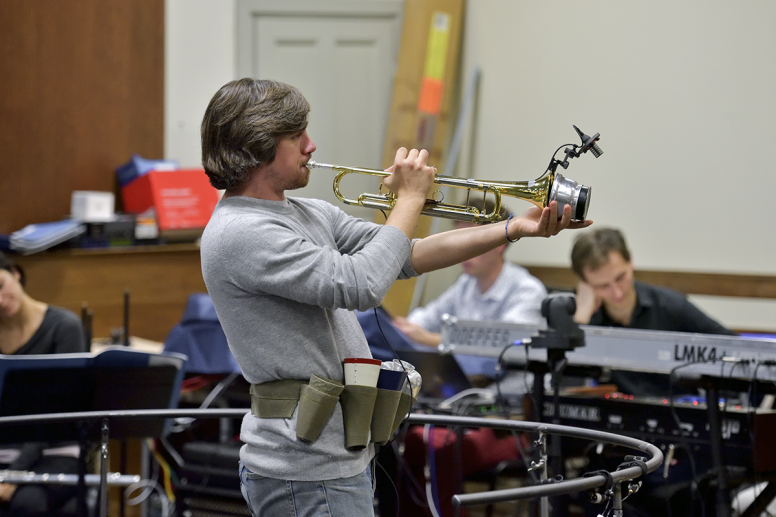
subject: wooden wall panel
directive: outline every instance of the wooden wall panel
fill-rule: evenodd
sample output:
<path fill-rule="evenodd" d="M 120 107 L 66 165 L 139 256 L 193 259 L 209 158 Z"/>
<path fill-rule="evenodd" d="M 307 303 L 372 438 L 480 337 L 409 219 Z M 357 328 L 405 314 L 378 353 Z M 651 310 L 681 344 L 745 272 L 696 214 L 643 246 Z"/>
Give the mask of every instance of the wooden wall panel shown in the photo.
<path fill-rule="evenodd" d="M 86 303 L 93 312 L 93 337 L 98 338 L 110 337 L 112 329 L 123 327 L 124 292 L 128 289 L 130 298 L 129 333 L 133 336 L 163 342 L 174 325 L 180 322 L 189 294 L 206 291 L 201 271 L 199 248 L 191 243 L 174 245 L 125 248 L 50 251 L 27 256 L 15 257 L 16 262 L 24 268 L 27 279 L 25 289 L 33 298 L 80 313 L 82 304 Z"/>
<path fill-rule="evenodd" d="M 31 223 L 58 220 L 69 214 L 71 191 L 76 190 L 115 191 L 114 169 L 135 153 L 148 158 L 161 158 L 163 154 L 164 52 L 164 0 L 84 0 L 65 2 L 54 0 L 3 0 L 0 24 L 0 150 L 0 234 L 7 234 Z"/>
<path fill-rule="evenodd" d="M 685 294 L 776 299 L 776 276 L 760 275 L 749 275 L 714 273 L 701 273 L 670 271 L 637 270 L 633 273 L 636 279 L 647 283 L 664 286 Z M 575 290 L 578 280 L 577 276 L 570 268 L 537 266 L 525 266 L 531 274 L 542 280 L 549 290 Z"/>

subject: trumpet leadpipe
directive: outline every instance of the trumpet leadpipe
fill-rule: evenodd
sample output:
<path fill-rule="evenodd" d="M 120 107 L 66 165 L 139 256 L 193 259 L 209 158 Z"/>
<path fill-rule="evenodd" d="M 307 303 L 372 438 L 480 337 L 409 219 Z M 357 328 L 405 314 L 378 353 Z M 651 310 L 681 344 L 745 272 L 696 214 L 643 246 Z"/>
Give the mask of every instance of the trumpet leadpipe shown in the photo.
<path fill-rule="evenodd" d="M 391 172 L 375 169 L 355 167 L 349 167 L 338 165 L 317 162 L 311 159 L 307 164 L 308 169 L 318 168 L 334 170 L 334 171 L 342 173 L 355 173 L 364 174 L 382 177 L 386 177 L 391 175 Z"/>

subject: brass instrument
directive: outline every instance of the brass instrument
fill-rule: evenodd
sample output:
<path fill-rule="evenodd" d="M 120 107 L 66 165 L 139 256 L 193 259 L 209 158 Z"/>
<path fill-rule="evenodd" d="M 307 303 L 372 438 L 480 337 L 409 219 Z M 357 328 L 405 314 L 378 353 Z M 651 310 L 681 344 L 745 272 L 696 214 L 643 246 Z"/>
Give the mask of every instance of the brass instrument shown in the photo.
<path fill-rule="evenodd" d="M 581 185 L 557 172 L 552 168 L 536 180 L 511 182 L 468 179 L 437 175 L 434 180 L 435 184 L 467 189 L 467 203 L 460 205 L 443 203 L 429 198 L 421 214 L 475 223 L 490 223 L 502 220 L 501 195 L 515 197 L 528 201 L 541 208 L 545 207 L 553 200 L 557 201 L 559 214 L 566 204 L 571 204 L 573 221 L 585 221 L 590 199 L 591 187 Z M 335 196 L 343 203 L 381 210 L 391 210 L 397 198 L 392 192 L 375 194 L 363 193 L 356 199 L 347 198 L 340 192 L 340 182 L 348 174 L 363 174 L 381 177 L 390 176 L 390 172 L 373 169 L 319 163 L 311 160 L 307 164 L 308 169 L 319 168 L 331 169 L 338 173 L 334 179 L 333 188 Z M 489 193 L 494 196 L 495 208 L 488 214 L 468 204 L 469 196 L 471 191 L 483 192 L 483 197 Z"/>
<path fill-rule="evenodd" d="M 585 222 L 590 201 L 591 187 L 581 185 L 575 181 L 565 177 L 556 171 L 558 164 L 566 170 L 570 158 L 578 157 L 589 150 L 597 159 L 603 152 L 597 144 L 600 136 L 597 132 L 592 138 L 585 134 L 575 126 L 573 126 L 582 141 L 582 145 L 569 144 L 565 149 L 566 158 L 562 161 L 557 160 L 554 155 L 546 172 L 536 180 L 511 182 L 505 181 L 488 181 L 436 175 L 434 184 L 466 189 L 467 193 L 466 204 L 460 205 L 443 203 L 436 199 L 427 199 L 421 214 L 474 223 L 492 223 L 503 219 L 504 213 L 501 204 L 501 195 L 518 198 L 528 201 L 541 208 L 547 207 L 552 200 L 557 201 L 558 212 L 561 213 L 565 205 L 570 205 L 572 210 L 572 221 Z M 308 169 L 321 168 L 334 170 L 337 174 L 333 183 L 334 194 L 342 203 L 381 210 L 391 210 L 396 202 L 396 196 L 391 192 L 375 194 L 363 193 L 356 199 L 346 198 L 340 190 L 340 182 L 347 174 L 362 174 L 380 177 L 390 176 L 390 172 L 374 169 L 344 166 L 321 163 L 310 160 L 307 164 Z M 483 192 L 483 197 L 491 193 L 494 197 L 495 207 L 489 214 L 468 204 L 471 191 Z"/>

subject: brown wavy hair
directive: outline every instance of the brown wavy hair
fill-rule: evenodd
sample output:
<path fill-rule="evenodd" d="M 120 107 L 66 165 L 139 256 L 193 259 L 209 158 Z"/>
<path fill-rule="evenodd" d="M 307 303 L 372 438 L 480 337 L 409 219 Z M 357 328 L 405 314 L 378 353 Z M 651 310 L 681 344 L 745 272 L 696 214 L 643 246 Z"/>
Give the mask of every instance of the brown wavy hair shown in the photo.
<path fill-rule="evenodd" d="M 310 105 L 297 88 L 279 81 L 244 78 L 226 83 L 212 98 L 206 110 L 201 127 L 202 163 L 211 183 L 215 188 L 231 190 L 241 187 L 249 180 L 251 171 L 263 164 L 272 162 L 275 158 L 278 141 L 282 138 L 300 132 L 307 127 Z"/>

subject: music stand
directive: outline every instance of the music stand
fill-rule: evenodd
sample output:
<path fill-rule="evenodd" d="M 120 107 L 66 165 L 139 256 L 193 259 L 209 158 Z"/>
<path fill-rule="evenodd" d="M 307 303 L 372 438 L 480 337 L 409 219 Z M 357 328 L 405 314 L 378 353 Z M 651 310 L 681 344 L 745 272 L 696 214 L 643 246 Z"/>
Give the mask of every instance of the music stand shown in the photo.
<path fill-rule="evenodd" d="M 111 347 L 97 354 L 86 353 L 19 356 L 0 356 L 0 416 L 17 416 L 56 413 L 143 409 L 169 409 L 177 407 L 186 356 L 178 354 L 155 354 L 128 349 L 124 347 Z M 101 504 L 107 505 L 106 477 L 107 473 L 107 418 L 100 426 L 76 421 L 45 424 L 22 424 L 4 429 L 0 437 L 0 443 L 76 441 L 80 444 L 78 496 L 78 514 L 85 515 L 86 444 L 91 440 L 100 439 L 102 443 L 102 461 Z M 155 437 L 165 434 L 172 422 L 168 420 L 149 418 L 114 421 L 110 437 L 116 439 Z"/>

